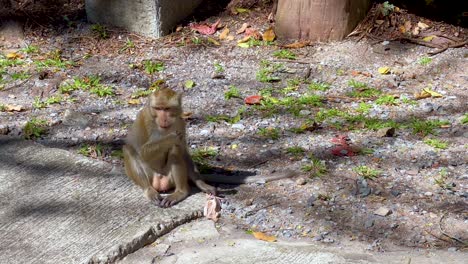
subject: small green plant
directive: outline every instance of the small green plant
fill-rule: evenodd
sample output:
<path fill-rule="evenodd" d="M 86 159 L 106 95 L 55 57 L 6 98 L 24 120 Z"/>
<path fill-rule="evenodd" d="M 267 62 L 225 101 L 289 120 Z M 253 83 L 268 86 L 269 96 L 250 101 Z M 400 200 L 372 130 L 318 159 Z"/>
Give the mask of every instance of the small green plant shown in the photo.
<path fill-rule="evenodd" d="M 365 114 L 369 113 L 373 106 L 370 104 L 369 103 L 361 102 L 356 110 L 356 111 L 360 113 Z"/>
<path fill-rule="evenodd" d="M 315 118 L 317 122 L 322 122 L 327 119 L 337 117 L 343 117 L 347 116 L 347 113 L 336 108 L 332 108 L 330 109 L 323 109 L 316 113 L 316 114 Z"/>
<path fill-rule="evenodd" d="M 131 98 L 134 99 L 140 98 L 142 97 L 146 97 L 150 95 L 153 91 L 154 90 L 148 89 L 149 90 L 142 89 L 140 90 L 138 90 L 132 93 Z"/>
<path fill-rule="evenodd" d="M 232 117 L 225 115 L 215 115 L 207 116 L 205 117 L 208 122 L 213 122 L 217 123 L 223 121 L 228 122 L 226 123 L 234 124 L 239 122 L 246 111 L 247 110 L 245 107 L 241 107 L 237 112 L 235 116 L 233 117 Z"/>
<path fill-rule="evenodd" d="M 256 75 L 256 79 L 261 82 L 276 82 L 281 80 L 279 77 L 274 75 L 276 73 L 284 69 L 284 65 L 282 64 L 274 64 L 264 60 L 261 62 L 261 66 L 259 70 Z"/>
<path fill-rule="evenodd" d="M 99 97 L 112 96 L 115 94 L 113 88 L 109 86 L 99 85 L 98 85 L 91 88 L 90 91 L 92 94 L 96 94 Z"/>
<path fill-rule="evenodd" d="M 223 73 L 225 70 L 221 64 L 217 62 L 214 63 L 215 72 L 218 73 Z"/>
<path fill-rule="evenodd" d="M 416 105 L 418 104 L 417 101 L 411 99 L 407 97 L 401 97 L 400 100 L 402 103 L 410 105 Z"/>
<path fill-rule="evenodd" d="M 452 190 L 453 188 L 453 184 L 451 184 L 447 183 L 448 173 L 447 168 L 443 167 L 441 167 L 439 173 L 439 177 L 434 179 L 435 184 L 436 184 L 441 188 L 445 190 Z"/>
<path fill-rule="evenodd" d="M 432 58 L 428 57 L 423 57 L 419 59 L 418 62 L 421 65 L 425 66 L 431 63 L 432 62 Z"/>
<path fill-rule="evenodd" d="M 293 146 L 295 147 L 290 147 L 286 149 L 286 151 L 287 153 L 292 155 L 296 158 L 298 158 L 302 156 L 305 152 L 306 151 L 302 148 L 298 146 Z"/>
<path fill-rule="evenodd" d="M 44 108 L 52 104 L 57 104 L 61 103 L 64 99 L 62 96 L 58 95 L 57 96 L 53 96 L 49 97 L 42 101 L 41 101 L 39 97 L 35 97 L 35 99 L 33 103 L 33 108 L 38 109 Z"/>
<path fill-rule="evenodd" d="M 307 95 L 307 94 L 298 98 L 298 100 L 297 100 L 299 104 L 311 106 L 318 107 L 323 105 L 324 98 L 322 96 L 318 95 Z"/>
<path fill-rule="evenodd" d="M 468 124 L 468 113 L 465 113 L 462 119 L 461 120 L 461 124 Z"/>
<path fill-rule="evenodd" d="M 128 50 L 132 50 L 135 49 L 136 46 L 134 42 L 131 40 L 127 38 L 127 39 L 124 45 L 119 51 L 120 52 L 124 52 Z"/>
<path fill-rule="evenodd" d="M 2 112 L 6 111 L 6 106 L 5 105 L 0 103 L 0 112 Z"/>
<path fill-rule="evenodd" d="M 448 143 L 437 139 L 431 138 L 426 138 L 422 141 L 428 145 L 438 149 L 447 149 L 448 145 Z"/>
<path fill-rule="evenodd" d="M 354 168 L 353 167 L 353 171 L 357 173 L 360 176 L 366 179 L 372 179 L 370 180 L 377 178 L 381 173 L 381 171 L 365 166 L 361 165 L 363 166 L 358 166 Z"/>
<path fill-rule="evenodd" d="M 238 88 L 232 85 L 230 87 L 229 85 L 229 90 L 224 93 L 224 97 L 227 101 L 228 100 L 232 98 L 239 98 L 241 97 L 240 92 Z"/>
<path fill-rule="evenodd" d="M 0 56 L 0 71 L 4 70 L 5 68 L 10 67 L 18 66 L 24 64 L 24 61 L 20 59 L 17 58 L 13 59 L 7 59 Z"/>
<path fill-rule="evenodd" d="M 281 49 L 283 50 L 278 50 L 273 53 L 273 57 L 274 56 L 278 58 L 285 59 L 295 60 L 296 58 L 296 54 L 293 52 L 289 50 L 287 50 Z"/>
<path fill-rule="evenodd" d="M 94 24 L 91 26 L 91 30 L 96 37 L 100 39 L 105 39 L 109 38 L 109 34 L 107 28 L 104 26 L 100 24 Z"/>
<path fill-rule="evenodd" d="M 352 79 L 348 81 L 348 86 L 356 89 L 363 89 L 368 88 L 368 85 L 366 83 L 357 81 L 353 79 Z"/>
<path fill-rule="evenodd" d="M 395 8 L 396 7 L 392 4 L 391 4 L 387 1 L 386 1 L 382 4 L 381 8 L 381 12 L 383 16 L 387 16 L 393 12 Z"/>
<path fill-rule="evenodd" d="M 34 53 L 38 53 L 39 52 L 39 48 L 36 46 L 32 45 L 28 45 L 27 47 L 21 49 L 20 51 L 21 51 L 28 54 Z"/>
<path fill-rule="evenodd" d="M 164 70 L 164 63 L 159 61 L 144 60 L 143 63 L 144 69 L 146 73 L 151 74 L 156 73 L 154 72 L 159 72 Z"/>
<path fill-rule="evenodd" d="M 208 161 L 209 159 L 217 156 L 218 154 L 218 149 L 213 147 L 206 147 L 204 148 L 199 148 L 192 151 L 191 156 L 193 160 L 197 165 L 198 170 L 199 169 L 200 173 L 205 173 L 209 172 L 212 167 L 209 163 Z"/>
<path fill-rule="evenodd" d="M 118 150 L 112 150 L 111 154 L 111 158 L 112 157 L 119 159 L 123 159 L 123 151 L 120 149 L 116 149 Z"/>
<path fill-rule="evenodd" d="M 31 75 L 26 72 L 19 72 L 17 73 L 13 73 L 11 74 L 11 78 L 14 80 L 25 80 L 31 77 Z"/>
<path fill-rule="evenodd" d="M 308 172 L 311 178 L 314 177 L 320 177 L 324 175 L 328 170 L 326 166 L 325 162 L 313 157 L 311 157 L 311 159 L 310 163 L 306 164 L 301 167 L 302 171 L 307 172 Z"/>
<path fill-rule="evenodd" d="M 269 127 L 267 128 L 259 128 L 258 133 L 261 136 L 265 138 L 269 138 L 270 139 L 275 140 L 279 139 L 280 135 L 280 132 L 278 128 Z"/>
<path fill-rule="evenodd" d="M 449 123 L 448 121 L 432 120 L 421 120 L 417 118 L 413 118 L 409 125 L 410 128 L 412 128 L 413 134 L 419 134 L 423 136 L 426 136 L 430 134 L 436 134 L 435 129 L 436 129 L 443 125 L 448 125 Z"/>
<path fill-rule="evenodd" d="M 384 95 L 380 97 L 375 101 L 376 104 L 381 105 L 397 105 L 397 99 L 392 95 Z"/>
<path fill-rule="evenodd" d="M 103 146 L 100 144 L 93 145 L 85 144 L 79 148 L 78 153 L 85 156 L 95 158 L 103 157 Z"/>
<path fill-rule="evenodd" d="M 330 84 L 323 82 L 319 82 L 315 81 L 310 84 L 309 84 L 308 88 L 312 90 L 321 91 L 328 91 L 326 90 L 330 89 Z"/>
<path fill-rule="evenodd" d="M 26 124 L 24 128 L 23 129 L 23 134 L 25 139 L 31 139 L 38 138 L 45 134 L 46 130 L 47 121 L 42 119 L 35 118 L 31 118 Z"/>

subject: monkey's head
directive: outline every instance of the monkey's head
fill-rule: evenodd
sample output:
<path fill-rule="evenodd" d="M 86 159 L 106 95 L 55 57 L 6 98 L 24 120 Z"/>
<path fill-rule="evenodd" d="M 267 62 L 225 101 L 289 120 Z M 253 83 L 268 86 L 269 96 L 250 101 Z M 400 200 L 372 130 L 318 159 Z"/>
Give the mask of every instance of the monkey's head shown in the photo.
<path fill-rule="evenodd" d="M 182 109 L 181 104 L 182 95 L 176 92 L 169 88 L 163 88 L 149 95 L 148 104 L 150 108 L 151 114 L 155 122 L 160 129 L 165 130 L 170 129 L 173 124 L 179 119 L 182 113 Z"/>

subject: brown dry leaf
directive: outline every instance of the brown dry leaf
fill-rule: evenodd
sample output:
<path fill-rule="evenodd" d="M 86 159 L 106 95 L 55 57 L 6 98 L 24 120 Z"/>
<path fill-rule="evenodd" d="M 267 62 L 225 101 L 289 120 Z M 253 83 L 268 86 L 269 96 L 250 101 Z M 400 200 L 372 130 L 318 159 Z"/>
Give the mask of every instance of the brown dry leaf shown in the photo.
<path fill-rule="evenodd" d="M 132 105 L 136 105 L 140 104 L 140 99 L 129 99 L 128 102 L 128 104 Z"/>
<path fill-rule="evenodd" d="M 230 41 L 234 40 L 234 36 L 233 35 L 229 35 L 229 37 L 228 35 L 226 40 Z"/>
<path fill-rule="evenodd" d="M 427 29 L 428 28 L 430 27 L 426 24 L 422 22 L 418 22 L 417 26 L 423 30 Z"/>
<path fill-rule="evenodd" d="M 220 40 L 225 40 L 228 36 L 230 31 L 229 28 L 226 27 L 221 33 L 219 37 Z"/>
<path fill-rule="evenodd" d="M 4 105 L 4 107 L 5 111 L 10 112 L 20 112 L 24 110 L 24 107 L 20 105 L 11 105 L 8 104 Z"/>
<path fill-rule="evenodd" d="M 246 36 L 241 39 L 237 41 L 239 42 L 236 43 L 244 43 L 250 40 L 251 36 Z"/>
<path fill-rule="evenodd" d="M 411 21 L 406 21 L 404 24 L 404 26 L 406 30 L 406 31 L 410 31 L 412 27 Z"/>
<path fill-rule="evenodd" d="M 375 20 L 376 24 L 380 25 L 384 23 L 384 20 L 376 20 L 376 22 Z"/>
<path fill-rule="evenodd" d="M 310 43 L 310 41 L 298 41 L 300 42 L 296 42 L 282 46 L 285 48 L 288 48 L 292 49 L 301 48 L 309 45 Z"/>
<path fill-rule="evenodd" d="M 184 119 L 188 119 L 192 117 L 193 113 L 191 112 L 184 112 L 181 114 L 181 118 Z"/>
<path fill-rule="evenodd" d="M 262 38 L 262 36 L 258 31 L 258 30 L 251 28 L 247 28 L 245 31 L 245 35 L 248 36 L 253 37 L 253 38 L 258 40 Z"/>
<path fill-rule="evenodd" d="M 236 32 L 236 34 L 241 34 L 245 32 L 245 31 L 249 26 L 249 24 L 247 23 L 243 23 L 243 24 L 240 29 L 239 28 Z"/>
<path fill-rule="evenodd" d="M 215 196 L 210 194 L 211 195 L 207 195 L 207 199 L 204 208 L 204 216 L 208 219 L 210 219 L 216 222 L 219 220 L 220 212 L 221 209 L 220 202 L 219 198 Z"/>
<path fill-rule="evenodd" d="M 263 33 L 262 39 L 265 41 L 270 41 L 270 42 L 274 40 L 276 37 L 276 36 L 272 27 L 271 27 Z"/>
<path fill-rule="evenodd" d="M 252 232 L 253 236 L 257 239 L 262 240 L 268 242 L 273 242 L 277 241 L 276 237 L 274 236 L 269 236 L 262 232 Z"/>
<path fill-rule="evenodd" d="M 400 32 L 404 34 L 405 32 L 406 34 L 406 30 L 405 26 L 401 25 L 403 26 L 399 26 L 399 28 Z"/>

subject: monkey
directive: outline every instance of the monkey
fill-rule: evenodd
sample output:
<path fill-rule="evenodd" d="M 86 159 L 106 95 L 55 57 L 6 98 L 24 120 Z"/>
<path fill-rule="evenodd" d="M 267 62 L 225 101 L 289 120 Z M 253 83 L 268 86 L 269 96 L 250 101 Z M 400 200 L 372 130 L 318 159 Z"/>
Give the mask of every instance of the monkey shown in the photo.
<path fill-rule="evenodd" d="M 170 207 L 186 198 L 190 194 L 189 179 L 200 189 L 208 194 L 216 194 L 216 188 L 206 183 L 205 181 L 232 184 L 238 184 L 262 181 L 270 181 L 294 176 L 294 172 L 279 173 L 267 176 L 251 176 L 242 178 L 232 177 L 223 177 L 212 175 L 200 175 L 187 149 L 185 121 L 182 117 L 182 95 L 167 87 L 164 87 L 148 96 L 146 104 L 138 114 L 126 138 L 123 148 L 124 164 L 126 175 L 137 185 L 142 188 L 145 196 L 159 207 Z M 174 188 L 174 191 L 163 198 L 159 192 L 166 192 Z"/>

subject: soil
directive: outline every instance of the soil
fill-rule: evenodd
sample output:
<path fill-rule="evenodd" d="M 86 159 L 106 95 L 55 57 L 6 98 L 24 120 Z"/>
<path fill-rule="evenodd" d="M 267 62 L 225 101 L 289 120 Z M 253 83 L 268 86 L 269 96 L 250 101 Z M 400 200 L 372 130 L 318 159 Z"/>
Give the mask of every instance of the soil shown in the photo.
<path fill-rule="evenodd" d="M 297 55 L 295 61 L 273 56 L 286 42 L 242 48 L 236 42 L 244 35 L 234 33 L 244 22 L 264 33 L 271 25 L 268 21 L 268 5 L 235 15 L 227 12 L 208 18 L 208 24 L 221 18 L 221 24 L 229 28 L 235 40 L 218 40 L 221 30 L 209 37 L 195 33 L 185 24 L 174 34 L 155 40 L 113 28 L 107 30 L 109 38 L 102 38 L 102 31 L 80 18 L 52 24 L 33 19 L 6 23 L 13 34 L 5 35 L 0 41 L 3 57 L 1 62 L 17 60 L 22 64 L 0 67 L 0 105 L 0 133 L 14 136 L 27 136 L 25 126 L 33 118 L 45 120 L 45 133 L 29 136 L 43 144 L 62 148 L 121 165 L 121 145 L 129 127 L 144 102 L 144 98 L 132 99 L 132 95 L 164 80 L 170 87 L 184 93 L 184 108 L 188 113 L 187 127 L 190 150 L 213 148 L 217 155 L 204 157 L 208 171 L 251 172 L 267 174 L 287 168 L 297 171 L 297 176 L 291 179 L 237 186 L 219 186 L 224 197 L 221 222 L 233 222 L 241 228 L 264 232 L 286 239 L 302 239 L 334 244 L 343 244 L 356 240 L 367 242 L 369 250 L 391 250 L 393 246 L 431 248 L 466 249 L 468 238 L 467 107 L 468 53 L 465 47 L 449 49 L 430 58 L 431 48 L 404 42 L 349 39 L 332 43 L 315 43 L 289 51 Z M 244 98 L 262 94 L 266 105 L 269 93 L 276 98 L 302 98 L 306 95 L 321 96 L 313 102 L 294 105 L 275 104 L 271 107 L 244 104 Z M 101 84 L 111 87 L 114 95 L 99 97 L 85 88 L 62 94 L 61 87 L 77 78 L 89 85 L 97 75 Z M 258 75 L 266 62 L 277 67 L 273 74 L 279 80 L 275 82 L 261 82 Z M 164 69 L 151 74 L 145 72 L 145 61 L 163 62 Z M 57 59 L 74 63 L 65 67 L 39 66 L 38 62 Z M 368 91 L 371 86 L 382 94 L 365 98 L 350 93 Z M 420 99 L 417 95 L 425 88 L 442 95 Z M 240 93 L 239 98 L 226 99 L 224 94 L 236 86 Z M 326 109 L 340 109 L 342 114 L 320 118 Z M 329 89 L 320 91 L 309 88 L 314 83 L 328 83 Z M 428 142 L 435 139 L 447 144 L 446 148 L 436 148 Z M 457 28 L 459 38 L 466 39 L 466 28 Z M 33 46 L 40 48 L 37 52 L 26 52 L 24 48 Z M 379 74 L 379 67 L 389 67 L 389 74 Z M 371 121 L 379 124 L 388 120 L 388 126 L 370 126 Z M 186 88 L 186 80 L 194 81 L 194 87 Z M 61 96 L 58 103 L 50 103 L 53 96 Z M 8 36 L 21 38 L 10 43 Z M 346 113 L 362 119 L 346 118 Z M 240 111 L 240 120 L 233 120 Z M 358 170 L 372 168 L 366 173 Z"/>

